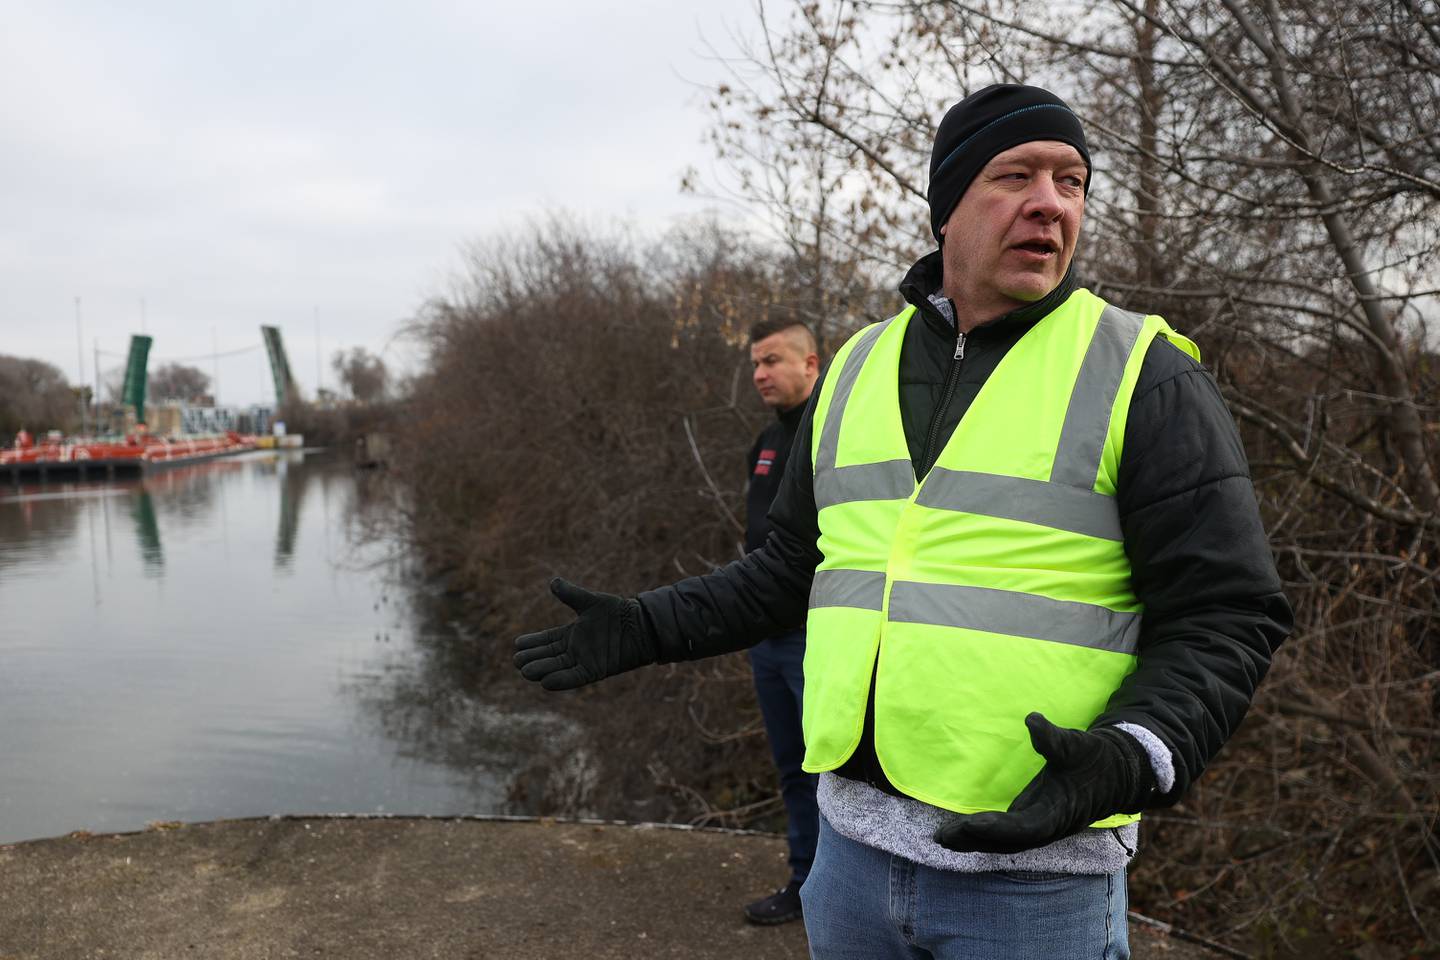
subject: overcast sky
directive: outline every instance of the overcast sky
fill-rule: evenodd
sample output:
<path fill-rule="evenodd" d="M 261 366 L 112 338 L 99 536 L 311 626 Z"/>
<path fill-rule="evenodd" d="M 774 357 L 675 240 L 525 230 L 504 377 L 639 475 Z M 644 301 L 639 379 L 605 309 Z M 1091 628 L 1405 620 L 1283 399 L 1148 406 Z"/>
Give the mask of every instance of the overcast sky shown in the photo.
<path fill-rule="evenodd" d="M 678 192 L 685 167 L 710 165 L 700 84 L 723 75 L 705 47 L 730 48 L 729 33 L 754 31 L 753 0 L 637 0 L 618 6 L 583 0 L 476 2 L 346 0 L 213 2 L 0 0 L 0 352 L 54 362 L 70 380 L 93 382 L 96 339 L 103 367 L 121 365 L 130 333 L 154 336 L 150 367 L 180 359 L 213 374 L 212 352 L 249 351 L 218 361 L 220 402 L 270 401 L 273 395 L 257 328 L 280 326 L 300 388 L 313 396 L 319 357 L 360 344 L 400 366 L 413 362 L 414 348 L 391 340 L 400 322 L 459 269 L 461 246 L 556 211 L 657 230 L 708 205 Z M 77 351 L 76 297 L 84 339 Z M 322 382 L 337 385 L 326 361 Z"/>

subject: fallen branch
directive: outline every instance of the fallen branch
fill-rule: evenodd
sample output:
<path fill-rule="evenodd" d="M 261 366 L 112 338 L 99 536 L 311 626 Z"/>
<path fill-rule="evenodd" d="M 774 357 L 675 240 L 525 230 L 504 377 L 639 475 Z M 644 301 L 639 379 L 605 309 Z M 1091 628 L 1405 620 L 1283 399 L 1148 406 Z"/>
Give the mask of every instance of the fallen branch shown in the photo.
<path fill-rule="evenodd" d="M 1171 924 L 1130 910 L 1127 915 L 1129 920 L 1158 930 L 1168 937 L 1197 945 L 1221 955 L 1239 960 L 1255 960 L 1252 956 L 1214 941 L 1178 928 Z"/>

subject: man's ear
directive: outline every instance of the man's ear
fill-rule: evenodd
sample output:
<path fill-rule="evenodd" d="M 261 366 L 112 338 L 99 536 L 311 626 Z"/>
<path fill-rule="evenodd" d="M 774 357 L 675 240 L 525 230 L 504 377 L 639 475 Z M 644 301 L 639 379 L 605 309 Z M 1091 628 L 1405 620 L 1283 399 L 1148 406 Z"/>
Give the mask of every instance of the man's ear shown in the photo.
<path fill-rule="evenodd" d="M 819 368 L 820 364 L 818 355 L 814 353 L 809 353 L 805 359 L 805 367 L 807 374 L 813 374 L 818 375 Z"/>

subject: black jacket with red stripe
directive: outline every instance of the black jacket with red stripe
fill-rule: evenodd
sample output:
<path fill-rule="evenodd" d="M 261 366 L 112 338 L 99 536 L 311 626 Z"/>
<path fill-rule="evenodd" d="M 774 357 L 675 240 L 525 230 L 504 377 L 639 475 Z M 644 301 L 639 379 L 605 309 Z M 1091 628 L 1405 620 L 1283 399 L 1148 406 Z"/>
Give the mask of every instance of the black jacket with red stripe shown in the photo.
<path fill-rule="evenodd" d="M 1134 722 L 1155 733 L 1173 754 L 1176 784 L 1158 803 L 1172 803 L 1184 793 L 1240 723 L 1276 649 L 1293 625 L 1264 531 L 1238 430 L 1212 377 L 1187 355 L 1158 337 L 1148 351 L 1133 394 L 1119 471 L 1117 501 L 1136 595 L 1144 605 L 1138 667 L 1121 685 L 1095 724 Z M 768 636 L 804 625 L 813 572 L 821 558 L 810 453 L 815 390 L 799 422 L 792 455 L 768 518 L 772 529 L 762 546 L 722 569 L 639 595 L 645 621 L 663 661 L 694 659 L 747 647 Z M 911 461 L 922 480 L 985 381 L 1014 342 L 1073 293 L 1075 282 L 1070 275 L 1046 297 L 967 333 L 963 360 L 955 360 L 956 329 L 927 298 L 940 288 L 941 264 L 938 250 L 916 263 L 899 287 L 916 310 L 901 350 L 899 403 Z M 893 791 L 875 758 L 870 710 L 862 743 L 838 773 Z"/>
<path fill-rule="evenodd" d="M 749 479 L 746 491 L 746 506 L 747 510 L 745 548 L 747 552 L 758 549 L 763 545 L 771 530 L 768 515 L 780 487 L 797 431 L 807 405 L 803 402 L 788 410 L 778 411 L 775 420 L 760 433 L 748 456 Z"/>

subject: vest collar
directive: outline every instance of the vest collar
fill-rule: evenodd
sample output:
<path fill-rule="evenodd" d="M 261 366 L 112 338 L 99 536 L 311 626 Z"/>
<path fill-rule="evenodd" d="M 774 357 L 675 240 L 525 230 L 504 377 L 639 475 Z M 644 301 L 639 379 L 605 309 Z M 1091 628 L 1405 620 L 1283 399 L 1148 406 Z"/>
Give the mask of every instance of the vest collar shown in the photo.
<path fill-rule="evenodd" d="M 955 336 L 954 324 L 943 315 L 928 298 L 930 294 L 940 291 L 943 280 L 942 250 L 936 250 L 917 261 L 910 269 L 900 283 L 899 290 L 909 304 L 913 304 L 930 329 L 947 340 L 953 340 Z M 974 333 L 1013 324 L 1030 326 L 1063 304 L 1079 285 L 1073 262 L 1061 282 L 1044 297 L 1033 303 L 1027 304 L 975 328 Z"/>

